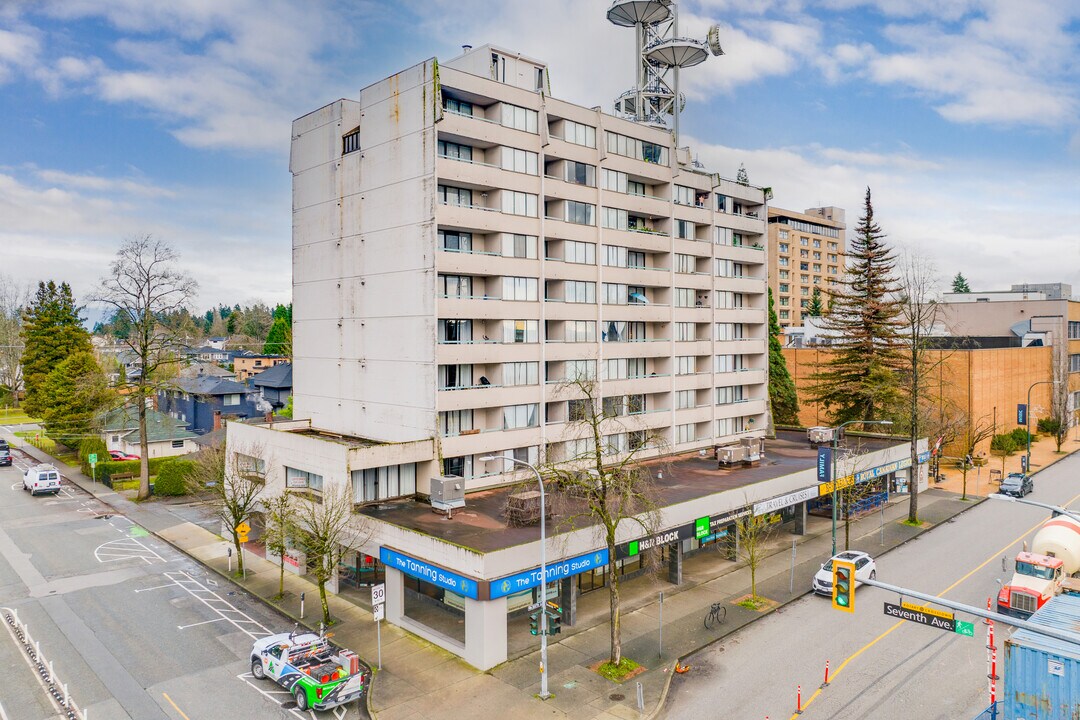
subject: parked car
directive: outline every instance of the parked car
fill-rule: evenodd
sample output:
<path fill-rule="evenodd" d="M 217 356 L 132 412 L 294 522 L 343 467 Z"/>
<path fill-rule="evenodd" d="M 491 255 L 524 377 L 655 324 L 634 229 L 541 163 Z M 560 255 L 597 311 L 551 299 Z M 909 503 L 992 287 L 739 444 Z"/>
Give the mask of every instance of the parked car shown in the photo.
<path fill-rule="evenodd" d="M 61 488 L 60 473 L 54 465 L 40 464 L 27 469 L 23 477 L 23 489 L 30 492 L 32 496 L 42 493 L 58 493 Z"/>
<path fill-rule="evenodd" d="M 1023 497 L 1033 491 L 1033 481 L 1031 477 L 1023 473 L 1010 473 L 1001 483 L 998 492 L 1003 495 L 1018 497 Z"/>
<path fill-rule="evenodd" d="M 13 462 L 9 447 L 6 443 L 0 446 L 0 466 L 11 466 Z"/>
<path fill-rule="evenodd" d="M 110 450 L 109 452 L 110 458 L 114 461 L 121 461 L 140 460 L 140 456 L 130 454 L 117 450 Z"/>
<path fill-rule="evenodd" d="M 832 591 L 833 560 L 839 560 L 854 563 L 856 569 L 855 573 L 856 587 L 865 579 L 876 579 L 876 564 L 872 557 L 865 552 L 855 551 L 845 551 L 839 553 L 824 564 L 814 577 L 812 583 L 812 588 L 815 593 L 830 596 Z"/>

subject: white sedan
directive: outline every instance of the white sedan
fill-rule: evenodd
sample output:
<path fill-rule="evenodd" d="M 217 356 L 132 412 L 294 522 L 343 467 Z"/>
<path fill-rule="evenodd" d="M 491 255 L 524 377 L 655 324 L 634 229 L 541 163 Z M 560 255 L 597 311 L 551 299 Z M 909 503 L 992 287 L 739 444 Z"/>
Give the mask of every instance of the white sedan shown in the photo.
<path fill-rule="evenodd" d="M 815 593 L 832 596 L 833 561 L 838 560 L 854 563 L 856 570 L 855 575 L 856 587 L 865 579 L 876 579 L 876 564 L 872 557 L 866 553 L 858 551 L 845 551 L 839 553 L 824 564 L 814 577 L 812 583 L 812 589 Z"/>

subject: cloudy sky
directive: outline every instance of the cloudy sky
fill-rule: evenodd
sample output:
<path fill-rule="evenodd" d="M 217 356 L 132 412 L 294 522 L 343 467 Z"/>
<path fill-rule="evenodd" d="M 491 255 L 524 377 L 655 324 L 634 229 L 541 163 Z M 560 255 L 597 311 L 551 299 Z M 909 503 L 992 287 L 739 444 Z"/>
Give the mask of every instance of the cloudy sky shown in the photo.
<path fill-rule="evenodd" d="M 291 119 L 428 57 L 454 57 L 461 44 L 495 43 L 549 62 L 554 95 L 589 106 L 604 105 L 631 83 L 632 32 L 608 24 L 602 0 L 0 0 L 0 271 L 27 279 L 67 279 L 81 295 L 95 286 L 121 238 L 149 232 L 172 241 L 201 287 L 199 304 L 288 301 L 290 293 L 290 178 L 287 168 Z M 709 23 L 719 23 L 726 55 L 684 73 L 688 99 L 683 132 L 702 162 L 729 178 L 743 162 L 754 184 L 773 186 L 776 206 L 798 209 L 824 204 L 846 207 L 853 225 L 865 186 L 872 186 L 878 220 L 896 246 L 911 246 L 932 257 L 943 277 L 963 271 L 975 289 L 1003 288 L 1014 282 L 1070 282 L 1080 290 L 1080 2 L 1052 0 L 683 0 L 681 34 L 703 37 Z"/>

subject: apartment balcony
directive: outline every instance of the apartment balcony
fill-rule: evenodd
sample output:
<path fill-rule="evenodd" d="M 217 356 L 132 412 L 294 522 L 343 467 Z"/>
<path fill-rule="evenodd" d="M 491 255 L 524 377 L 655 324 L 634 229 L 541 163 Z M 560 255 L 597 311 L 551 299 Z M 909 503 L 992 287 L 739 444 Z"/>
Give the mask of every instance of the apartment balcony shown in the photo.
<path fill-rule="evenodd" d="M 739 308 L 716 309 L 714 318 L 716 322 L 740 323 L 753 324 L 764 324 L 766 321 L 766 310 L 763 308 L 756 308 L 745 307 Z M 676 320 L 680 319 L 676 314 Z"/>
<path fill-rule="evenodd" d="M 546 300 L 544 307 L 545 320 L 589 320 L 596 321 L 598 316 L 596 303 L 568 303 L 558 300 Z"/>
<path fill-rule="evenodd" d="M 729 228 L 737 232 L 748 234 L 763 234 L 766 230 L 766 224 L 764 216 L 759 217 L 755 217 L 751 215 L 732 213 L 721 213 L 717 212 L 714 217 L 713 223 L 718 226 Z"/>
<path fill-rule="evenodd" d="M 658 374 L 635 378 L 603 380 L 602 388 L 604 396 L 643 394 L 647 395 L 670 392 L 672 380 L 669 374 Z"/>
<path fill-rule="evenodd" d="M 486 364 L 497 356 L 499 362 L 538 361 L 541 353 L 539 343 L 502 343 L 497 341 L 481 339 L 454 343 L 439 343 L 436 347 L 436 364 Z"/>
<path fill-rule="evenodd" d="M 709 355 L 713 353 L 713 344 L 711 340 L 705 339 L 700 340 L 688 341 L 675 341 L 673 354 L 677 356 L 698 356 Z"/>
<path fill-rule="evenodd" d="M 544 236 L 547 238 L 579 241 L 593 243 L 597 242 L 597 229 L 595 225 L 584 225 L 565 221 L 562 217 L 546 216 L 544 226 Z"/>
<path fill-rule="evenodd" d="M 550 341 L 545 343 L 544 356 L 547 361 L 559 361 L 581 359 L 597 359 L 599 355 L 599 343 L 594 342 L 570 343 L 559 341 Z"/>
<path fill-rule="evenodd" d="M 540 427 L 504 430 L 500 426 L 488 429 L 479 429 L 475 431 L 465 431 L 459 435 L 441 438 L 441 452 L 444 457 L 454 457 L 466 455 L 480 455 L 502 451 L 510 447 L 526 447 L 540 444 Z"/>
<path fill-rule="evenodd" d="M 442 318 L 471 318 L 475 320 L 493 319 L 500 320 L 538 320 L 540 316 L 539 302 L 529 301 L 504 301 L 497 297 L 468 296 L 460 297 L 437 297 L 437 315 Z"/>
<path fill-rule="evenodd" d="M 596 282 L 598 278 L 597 266 L 593 264 L 569 263 L 553 258 L 545 258 L 544 275 L 546 280 L 579 280 Z"/>
<path fill-rule="evenodd" d="M 754 385 L 763 385 L 766 381 L 766 373 L 765 369 L 749 368 L 728 372 L 718 372 L 714 374 L 715 386 Z"/>
<path fill-rule="evenodd" d="M 437 224 L 448 227 L 467 228 L 479 233 L 502 232 L 538 236 L 540 227 L 538 218 L 506 214 L 502 213 L 496 201 L 480 198 L 480 204 L 464 205 L 436 204 L 435 214 Z"/>
<path fill-rule="evenodd" d="M 707 303 L 697 307 L 678 307 L 674 308 L 673 322 L 684 322 L 705 323 L 714 321 L 713 309 Z M 722 321 L 718 314 L 715 321 Z"/>
<path fill-rule="evenodd" d="M 764 247 L 756 248 L 751 245 L 733 246 L 735 245 L 724 245 L 716 244 L 714 253 L 716 257 L 728 259 L 748 264 L 762 264 L 766 263 L 768 258 L 766 253 Z"/>
<path fill-rule="evenodd" d="M 598 192 L 596 187 L 568 182 L 561 177 L 545 175 L 544 191 L 545 199 L 549 201 L 558 200 L 568 200 L 596 205 L 598 198 Z"/>
<path fill-rule="evenodd" d="M 475 385 L 469 387 L 438 391 L 436 399 L 438 411 L 499 407 L 514 405 L 536 403 L 540 401 L 541 385 L 525 385 L 506 387 L 495 384 L 490 385 Z M 492 383 L 501 379 L 493 376 Z"/>
<path fill-rule="evenodd" d="M 726 290 L 748 294 L 762 294 L 767 292 L 767 281 L 763 278 L 737 277 L 719 276 L 715 278 L 715 289 Z"/>
<path fill-rule="evenodd" d="M 550 162 L 558 159 L 574 161 L 596 166 L 599 159 L 598 149 L 567 142 L 562 138 L 554 134 L 549 134 L 549 144 L 543 149 L 545 162 Z M 602 133 L 597 132 L 597 138 L 598 144 L 603 141 Z"/>
<path fill-rule="evenodd" d="M 643 340 L 620 341 L 616 342 L 610 341 L 602 343 L 605 357 L 611 357 L 615 356 L 628 358 L 651 357 L 669 357 L 671 353 L 670 341 L 666 339 L 658 339 L 648 338 Z M 645 332 L 651 332 L 655 330 L 650 327 Z"/>
<path fill-rule="evenodd" d="M 626 210 L 633 215 L 657 218 L 670 217 L 670 200 L 653 195 L 645 195 L 633 193 L 626 193 L 610 190 L 604 190 L 603 205 L 607 207 Z"/>
<path fill-rule="evenodd" d="M 603 318 L 605 323 L 609 321 L 652 322 L 669 322 L 671 318 L 671 309 L 667 304 L 644 303 L 634 303 L 632 304 L 622 305 L 604 304 L 603 309 Z"/>
<path fill-rule="evenodd" d="M 671 240 L 669 234 L 663 231 L 629 230 L 620 230 L 605 228 L 603 230 L 605 244 L 619 245 L 628 247 L 632 249 L 655 253 L 668 253 L 671 249 Z"/>
<path fill-rule="evenodd" d="M 724 340 L 720 340 L 716 341 L 715 352 L 719 354 L 723 353 L 744 354 L 762 354 L 766 352 L 766 345 L 767 341 L 763 338 L 740 338 L 742 339 Z"/>
<path fill-rule="evenodd" d="M 717 419 L 744 416 L 748 416 L 763 415 L 766 411 L 766 400 L 762 399 L 751 399 L 715 406 L 715 415 Z"/>
<path fill-rule="evenodd" d="M 714 286 L 713 276 L 709 273 L 696 273 L 690 274 L 682 273 L 676 274 L 675 281 L 675 286 L 693 288 L 704 293 L 710 293 Z"/>
<path fill-rule="evenodd" d="M 454 135 L 465 139 L 476 140 L 483 144 L 512 147 L 532 150 L 539 147 L 539 135 L 503 126 L 497 122 L 480 117 L 462 115 L 451 112 L 443 112 L 443 118 L 436 126 L 438 132 Z"/>
<path fill-rule="evenodd" d="M 713 387 L 713 374 L 708 371 L 685 375 L 676 375 L 674 379 L 674 391 L 682 390 L 701 389 Z M 711 360 L 708 358 L 703 358 L 699 360 L 699 365 L 706 365 Z"/>
<path fill-rule="evenodd" d="M 498 166 L 481 162 L 438 156 L 436 160 L 436 173 L 439 183 L 462 187 L 469 187 L 482 190 L 505 189 L 538 194 L 540 189 L 540 180 L 539 176 L 505 170 Z"/>
<path fill-rule="evenodd" d="M 649 287 L 662 287 L 667 288 L 671 286 L 671 268 L 658 267 L 630 268 L 603 266 L 604 282 Z"/>
<path fill-rule="evenodd" d="M 667 166 L 627 157 L 613 153 L 608 153 L 603 163 L 604 168 L 627 173 L 628 175 L 641 177 L 647 179 L 649 184 L 666 183 L 671 182 L 671 169 Z"/>
<path fill-rule="evenodd" d="M 705 422 L 711 422 L 713 418 L 713 408 L 710 404 L 705 406 L 676 410 L 674 424 L 678 425 L 683 424 Z"/>
<path fill-rule="evenodd" d="M 536 259 L 515 258 L 487 252 L 470 252 L 441 250 L 436 256 L 436 269 L 439 273 L 446 274 L 474 275 L 481 272 L 488 276 L 525 276 L 538 277 L 540 273 L 540 261 Z"/>
<path fill-rule="evenodd" d="M 711 209 L 706 205 L 698 206 L 675 203 L 674 210 L 674 216 L 676 220 L 687 220 L 699 225 L 712 225 L 714 221 Z"/>

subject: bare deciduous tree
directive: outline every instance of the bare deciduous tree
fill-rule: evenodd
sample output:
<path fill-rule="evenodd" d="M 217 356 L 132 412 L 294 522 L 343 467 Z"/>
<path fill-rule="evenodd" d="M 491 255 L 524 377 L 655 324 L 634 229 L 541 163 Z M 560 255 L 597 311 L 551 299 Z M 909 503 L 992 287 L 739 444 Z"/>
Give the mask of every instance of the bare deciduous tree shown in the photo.
<path fill-rule="evenodd" d="M 315 580 L 319 590 L 324 625 L 332 625 L 326 593 L 326 584 L 332 577 L 344 555 L 357 549 L 371 534 L 364 521 L 364 516 L 353 514 L 354 503 L 350 485 L 327 485 L 320 496 L 298 493 L 294 497 L 295 536 L 307 556 L 308 572 Z"/>
<path fill-rule="evenodd" d="M 912 482 L 909 483 L 909 523 L 918 525 L 918 476 L 919 468 L 917 443 L 923 431 L 923 418 L 922 407 L 927 400 L 928 379 L 947 358 L 947 353 L 932 354 L 928 340 L 939 317 L 939 306 L 936 301 L 939 278 L 933 262 L 925 256 L 908 249 L 903 255 L 900 265 L 900 292 L 899 303 L 904 327 L 901 332 L 903 343 L 902 385 L 906 396 L 906 421 L 909 433 Z"/>
<path fill-rule="evenodd" d="M 238 556 L 237 574 L 243 574 L 244 559 L 236 527 L 250 520 L 258 505 L 265 487 L 267 462 L 261 448 L 244 448 L 235 452 L 228 451 L 225 442 L 220 442 L 201 450 L 189 478 L 195 492 L 209 493 L 211 505 L 222 522 Z"/>
<path fill-rule="evenodd" d="M 636 526 L 643 535 L 655 533 L 659 517 L 655 486 L 651 469 L 641 464 L 641 455 L 645 449 L 659 447 L 663 441 L 646 430 L 637 428 L 629 414 L 645 409 L 628 407 L 632 400 L 627 397 L 601 399 L 598 395 L 599 386 L 590 378 L 567 381 L 560 389 L 572 398 L 573 409 L 569 425 L 578 429 L 581 436 L 578 450 L 545 466 L 543 474 L 556 480 L 560 490 L 559 505 L 566 510 L 562 522 L 565 526 L 595 525 L 607 548 L 612 571 L 609 575 L 610 663 L 618 669 L 622 664 L 620 591 L 618 573 L 614 571 L 618 530 L 622 524 Z"/>
<path fill-rule="evenodd" d="M 774 529 L 774 525 L 771 521 L 769 514 L 755 515 L 753 505 L 748 503 L 745 513 L 735 521 L 737 536 L 737 557 L 746 563 L 751 575 L 751 596 L 749 603 L 755 611 L 763 605 L 763 599 L 756 593 L 756 573 L 761 564 L 767 556 L 767 543 Z"/>
<path fill-rule="evenodd" d="M 23 349 L 23 344 L 21 336 L 23 310 L 30 302 L 30 286 L 21 285 L 9 276 L 0 274 L 0 387 L 6 388 L 11 392 L 14 406 L 18 406 L 23 383 L 21 358 Z"/>
<path fill-rule="evenodd" d="M 94 299 L 111 307 L 130 324 L 130 332 L 123 342 L 138 360 L 140 371 L 135 379 L 128 381 L 128 393 L 137 405 L 141 453 L 139 499 L 149 498 L 148 444 L 146 428 L 147 402 L 156 390 L 158 377 L 165 368 L 179 362 L 179 339 L 175 332 L 161 323 L 161 318 L 186 308 L 197 290 L 197 282 L 176 266 L 178 255 L 167 242 L 147 235 L 123 241 Z"/>
<path fill-rule="evenodd" d="M 993 437 L 995 428 L 990 416 L 984 416 L 973 423 L 966 422 L 962 434 L 963 446 L 962 444 L 963 454 L 960 459 L 962 470 L 962 500 L 966 500 L 967 480 L 968 472 L 973 465 L 976 448 L 981 443 Z"/>
<path fill-rule="evenodd" d="M 289 546 L 289 541 L 295 534 L 295 507 L 290 493 L 285 492 L 269 499 L 265 503 L 265 525 L 263 539 L 267 553 L 278 558 L 279 568 L 279 589 L 276 599 L 280 600 L 284 595 L 284 558 Z"/>

